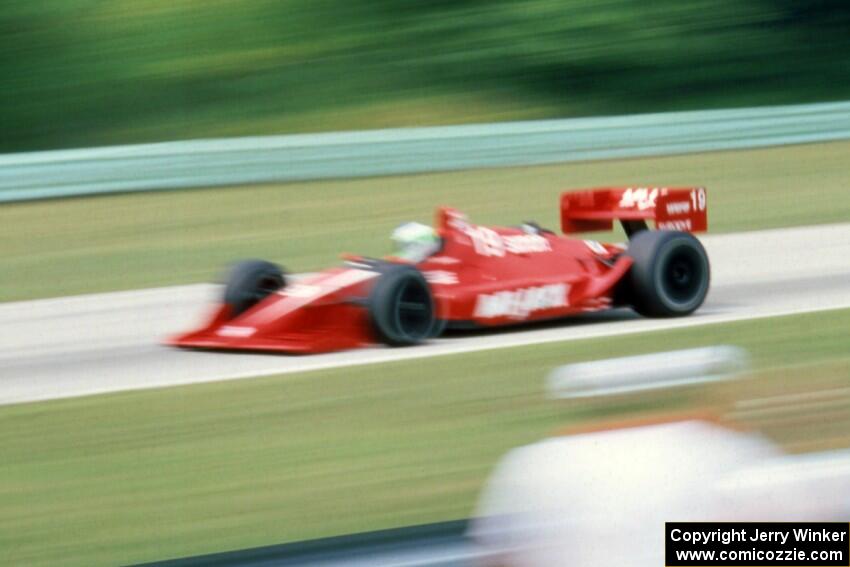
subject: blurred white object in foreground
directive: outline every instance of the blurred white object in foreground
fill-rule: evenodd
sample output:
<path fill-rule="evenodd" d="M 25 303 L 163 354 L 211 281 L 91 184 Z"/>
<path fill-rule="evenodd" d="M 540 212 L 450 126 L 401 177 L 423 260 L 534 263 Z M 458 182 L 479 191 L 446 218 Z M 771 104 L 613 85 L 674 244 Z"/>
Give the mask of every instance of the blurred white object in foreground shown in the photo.
<path fill-rule="evenodd" d="M 788 495 L 807 496 L 793 503 L 798 517 L 802 519 L 814 519 L 826 521 L 846 521 L 850 515 L 850 449 L 784 456 L 766 461 L 755 467 L 747 467 L 724 476 L 718 486 L 719 492 L 729 499 L 745 493 L 752 498 L 768 500 L 783 499 Z"/>
<path fill-rule="evenodd" d="M 700 384 L 731 379 L 749 368 L 749 357 L 744 349 L 723 345 L 719 346 L 658 353 L 567 365 L 556 368 L 547 378 L 547 387 L 549 395 L 554 398 L 583 398 L 616 394 L 624 394 Z"/>
<path fill-rule="evenodd" d="M 773 444 L 759 435 L 738 431 L 693 412 L 689 415 L 654 419 L 634 418 L 578 431 L 513 450 L 501 460 L 483 492 L 470 534 L 497 566 L 544 566 L 597 567 L 608 565 L 655 567 L 664 564 L 664 522 L 669 521 L 758 521 L 831 520 L 850 512 L 850 455 L 819 459 L 786 456 Z M 746 367 L 746 354 L 730 346 L 572 365 L 556 369 L 548 379 L 550 394 L 585 404 L 615 393 L 620 403 L 638 391 L 646 402 L 646 392 L 729 379 Z M 828 477 L 833 496 L 827 498 L 818 486 Z M 698 410 L 710 405 L 709 398 L 702 397 Z"/>

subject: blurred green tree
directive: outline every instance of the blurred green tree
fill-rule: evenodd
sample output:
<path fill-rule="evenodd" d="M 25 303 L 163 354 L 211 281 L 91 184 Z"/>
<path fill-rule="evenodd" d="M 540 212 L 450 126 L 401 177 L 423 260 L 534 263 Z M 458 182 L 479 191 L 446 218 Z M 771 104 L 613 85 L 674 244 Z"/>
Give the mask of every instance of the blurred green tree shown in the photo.
<path fill-rule="evenodd" d="M 526 0 L 213 0 L 201 3 L 188 0 L 4 0 L 0 14 L 0 152 L 225 135 L 245 135 L 339 129 L 772 104 L 841 99 L 850 95 L 850 3 L 842 0 Z"/>

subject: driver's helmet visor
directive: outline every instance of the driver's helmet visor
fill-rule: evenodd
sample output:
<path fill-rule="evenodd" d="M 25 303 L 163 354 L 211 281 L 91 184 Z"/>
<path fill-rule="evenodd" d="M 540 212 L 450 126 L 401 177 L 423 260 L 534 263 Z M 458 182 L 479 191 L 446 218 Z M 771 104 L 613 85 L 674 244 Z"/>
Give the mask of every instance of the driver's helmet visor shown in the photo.
<path fill-rule="evenodd" d="M 414 222 L 410 222 L 399 226 L 393 232 L 391 238 L 393 245 L 393 254 L 398 257 L 415 262 L 420 261 L 437 252 L 440 247 L 440 240 L 435 230 L 429 226 Z"/>

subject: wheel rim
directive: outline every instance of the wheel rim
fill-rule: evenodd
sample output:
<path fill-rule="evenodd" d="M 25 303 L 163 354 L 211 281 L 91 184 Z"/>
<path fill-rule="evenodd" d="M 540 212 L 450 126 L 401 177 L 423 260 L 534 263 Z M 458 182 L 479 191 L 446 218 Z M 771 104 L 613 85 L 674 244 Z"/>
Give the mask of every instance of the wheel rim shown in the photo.
<path fill-rule="evenodd" d="M 663 276 L 663 283 L 666 294 L 677 303 L 686 303 L 694 299 L 702 288 L 704 277 L 704 268 L 699 258 L 687 248 L 680 248 L 672 253 L 666 263 Z"/>
<path fill-rule="evenodd" d="M 397 328 L 407 339 L 420 340 L 428 337 L 433 326 L 433 307 L 428 290 L 417 282 L 411 279 L 399 287 L 396 304 L 396 320 Z"/>

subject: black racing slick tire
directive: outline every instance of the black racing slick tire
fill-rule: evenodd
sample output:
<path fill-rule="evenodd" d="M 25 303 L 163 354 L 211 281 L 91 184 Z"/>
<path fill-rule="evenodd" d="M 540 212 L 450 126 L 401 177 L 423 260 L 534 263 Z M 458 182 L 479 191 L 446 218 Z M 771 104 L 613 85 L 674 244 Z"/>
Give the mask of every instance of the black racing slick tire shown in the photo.
<path fill-rule="evenodd" d="M 702 305 L 708 292 L 710 279 L 710 269 L 708 257 L 701 243 L 692 234 L 676 231 L 646 231 L 635 234 L 630 241 L 626 254 L 634 260 L 628 276 L 628 298 L 635 311 L 647 317 L 677 317 L 691 314 Z"/>
<path fill-rule="evenodd" d="M 261 260 L 244 260 L 233 265 L 226 279 L 224 294 L 224 301 L 231 309 L 230 316 L 235 317 L 243 313 L 271 294 L 285 286 L 286 282 L 283 270 L 275 264 Z"/>
<path fill-rule="evenodd" d="M 394 265 L 382 270 L 370 293 L 368 306 L 372 325 L 379 339 L 386 344 L 392 346 L 408 346 L 418 344 L 433 336 L 438 329 L 435 303 L 429 286 L 422 273 L 413 266 L 403 265 Z"/>

